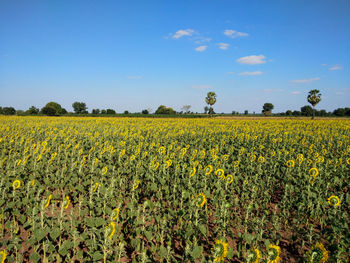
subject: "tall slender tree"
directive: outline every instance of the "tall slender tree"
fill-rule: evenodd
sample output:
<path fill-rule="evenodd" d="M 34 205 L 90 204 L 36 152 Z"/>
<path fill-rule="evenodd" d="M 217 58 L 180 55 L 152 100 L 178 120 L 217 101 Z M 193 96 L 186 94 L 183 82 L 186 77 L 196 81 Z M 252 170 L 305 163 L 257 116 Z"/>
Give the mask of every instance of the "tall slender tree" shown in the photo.
<path fill-rule="evenodd" d="M 212 106 L 213 105 L 216 103 L 216 96 L 215 92 L 209 92 L 208 91 L 207 96 L 205 99 L 206 103 L 210 106 L 209 108 L 209 112 L 211 118 L 213 113 L 214 112 Z"/>
<path fill-rule="evenodd" d="M 315 89 L 310 91 L 309 92 L 309 93 L 307 97 L 307 101 L 313 106 L 313 112 L 312 119 L 314 119 L 315 115 L 315 107 L 321 100 L 321 95 L 319 90 Z"/>

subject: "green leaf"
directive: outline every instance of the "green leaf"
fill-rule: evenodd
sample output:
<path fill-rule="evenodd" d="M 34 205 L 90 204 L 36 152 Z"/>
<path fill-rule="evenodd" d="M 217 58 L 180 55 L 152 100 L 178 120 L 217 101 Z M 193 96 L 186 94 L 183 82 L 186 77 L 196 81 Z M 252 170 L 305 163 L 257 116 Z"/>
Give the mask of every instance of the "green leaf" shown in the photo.
<path fill-rule="evenodd" d="M 152 241 L 153 237 L 152 233 L 149 231 L 145 231 L 144 234 L 148 241 Z"/>
<path fill-rule="evenodd" d="M 96 251 L 93 255 L 92 257 L 95 262 L 99 260 L 103 259 L 103 254 L 102 254 L 98 251 Z"/>
<path fill-rule="evenodd" d="M 36 241 L 40 242 L 45 237 L 47 233 L 47 231 L 44 227 L 44 229 L 41 229 L 34 232 L 34 236 L 36 240 Z"/>
<path fill-rule="evenodd" d="M 229 259 L 233 258 L 233 248 L 230 247 L 228 250 L 227 257 Z"/>
<path fill-rule="evenodd" d="M 51 230 L 50 232 L 50 236 L 53 240 L 57 240 L 56 239 L 61 233 L 60 229 L 59 228 L 55 228 Z"/>
<path fill-rule="evenodd" d="M 206 228 L 204 225 L 199 225 L 198 228 L 203 235 L 204 236 L 206 236 L 207 229 Z"/>
<path fill-rule="evenodd" d="M 32 253 L 30 256 L 30 260 L 34 262 L 34 263 L 39 262 L 41 258 L 39 254 L 36 252 Z"/>
<path fill-rule="evenodd" d="M 76 255 L 76 258 L 81 261 L 83 258 L 83 251 L 81 250 L 79 250 Z"/>
<path fill-rule="evenodd" d="M 159 251 L 159 255 L 161 258 L 165 258 L 167 254 L 167 250 L 164 246 L 160 246 Z"/>
<path fill-rule="evenodd" d="M 203 251 L 203 247 L 201 246 L 195 245 L 191 253 L 191 255 L 195 260 L 199 258 Z"/>

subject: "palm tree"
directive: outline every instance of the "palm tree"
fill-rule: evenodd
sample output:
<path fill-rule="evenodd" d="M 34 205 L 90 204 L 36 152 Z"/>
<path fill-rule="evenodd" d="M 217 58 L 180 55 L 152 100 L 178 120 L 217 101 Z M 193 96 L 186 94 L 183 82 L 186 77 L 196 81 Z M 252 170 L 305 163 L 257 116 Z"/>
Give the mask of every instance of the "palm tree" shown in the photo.
<path fill-rule="evenodd" d="M 309 92 L 309 93 L 307 97 L 307 101 L 313 106 L 313 114 L 312 119 L 314 119 L 315 115 L 315 108 L 316 104 L 318 104 L 321 100 L 321 95 L 319 90 L 315 89 L 310 91 Z"/>
<path fill-rule="evenodd" d="M 210 105 L 209 112 L 211 118 L 213 111 L 212 104 L 213 106 L 216 102 L 216 96 L 215 92 L 208 92 L 207 94 L 207 98 L 206 96 L 205 100 L 208 105 Z"/>

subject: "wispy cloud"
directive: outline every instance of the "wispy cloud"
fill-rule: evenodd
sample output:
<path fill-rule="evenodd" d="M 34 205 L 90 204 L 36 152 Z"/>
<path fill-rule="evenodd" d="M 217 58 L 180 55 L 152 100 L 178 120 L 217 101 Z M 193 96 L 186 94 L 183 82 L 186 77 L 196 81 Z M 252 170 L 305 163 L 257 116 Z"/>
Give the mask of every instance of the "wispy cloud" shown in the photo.
<path fill-rule="evenodd" d="M 332 71 L 339 70 L 343 69 L 343 66 L 338 64 L 339 65 L 335 65 L 329 68 L 328 69 Z"/>
<path fill-rule="evenodd" d="M 321 66 L 325 66 L 329 65 L 324 63 L 322 64 L 321 65 Z"/>
<path fill-rule="evenodd" d="M 313 77 L 315 78 L 303 79 L 295 80 L 291 80 L 292 83 L 310 83 L 321 79 L 318 77 Z"/>
<path fill-rule="evenodd" d="M 183 30 L 179 30 L 174 34 L 172 36 L 173 39 L 178 39 L 185 36 L 192 36 L 195 31 L 192 29 L 187 29 Z"/>
<path fill-rule="evenodd" d="M 218 45 L 220 49 L 225 50 L 227 50 L 229 48 L 229 44 L 225 43 L 220 43 L 216 44 Z"/>
<path fill-rule="evenodd" d="M 205 45 L 201 46 L 198 47 L 194 49 L 197 50 L 195 51 L 201 52 L 205 51 L 207 48 L 207 46 Z"/>
<path fill-rule="evenodd" d="M 264 73 L 260 71 L 255 71 L 253 72 L 245 72 L 239 73 L 236 75 L 243 76 L 250 76 L 261 75 Z"/>
<path fill-rule="evenodd" d="M 127 79 L 134 79 L 132 80 L 137 79 L 141 79 L 144 77 L 139 75 L 135 75 L 133 76 L 127 76 Z"/>
<path fill-rule="evenodd" d="M 302 93 L 299 91 L 293 91 L 289 94 L 296 95 L 298 95 Z"/>
<path fill-rule="evenodd" d="M 210 89 L 213 87 L 209 85 L 195 85 L 191 87 L 194 89 Z"/>
<path fill-rule="evenodd" d="M 224 35 L 225 35 L 231 38 L 244 37 L 250 36 L 249 35 L 248 33 L 240 32 L 239 32 L 235 30 L 228 30 L 228 29 L 224 31 Z"/>
<path fill-rule="evenodd" d="M 265 59 L 267 58 L 263 55 L 250 55 L 252 56 L 248 56 L 242 57 L 236 60 L 238 63 L 245 64 L 253 65 L 258 64 L 262 64 L 266 63 Z"/>
<path fill-rule="evenodd" d="M 284 90 L 282 89 L 264 89 L 264 92 L 267 93 L 276 92 L 280 92 Z"/>
<path fill-rule="evenodd" d="M 196 36 L 195 38 L 194 36 L 192 40 L 195 42 L 193 43 L 200 44 L 206 43 L 211 41 L 212 39 L 208 37 Z"/>

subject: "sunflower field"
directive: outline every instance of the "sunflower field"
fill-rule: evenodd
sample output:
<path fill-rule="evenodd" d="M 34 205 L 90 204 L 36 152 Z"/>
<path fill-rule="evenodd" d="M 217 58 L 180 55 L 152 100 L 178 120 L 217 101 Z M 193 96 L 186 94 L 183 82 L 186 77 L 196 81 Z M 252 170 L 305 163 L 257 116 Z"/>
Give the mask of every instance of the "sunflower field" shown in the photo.
<path fill-rule="evenodd" d="M 350 262 L 349 202 L 350 154 L 350 120 L 248 119 L 178 119 L 59 117 L 0 117 L 0 262 L 169 262 Z"/>

